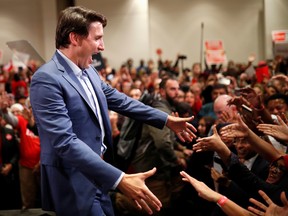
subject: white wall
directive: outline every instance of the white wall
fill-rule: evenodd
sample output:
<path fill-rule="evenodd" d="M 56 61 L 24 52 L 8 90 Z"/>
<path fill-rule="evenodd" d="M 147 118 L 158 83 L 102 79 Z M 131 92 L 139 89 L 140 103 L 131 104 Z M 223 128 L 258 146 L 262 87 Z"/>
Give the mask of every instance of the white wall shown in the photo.
<path fill-rule="evenodd" d="M 141 58 L 147 59 L 152 58 L 156 60 L 155 49 L 163 48 L 163 57 L 174 60 L 178 52 L 189 57 L 184 63 L 186 67 L 190 67 L 193 62 L 200 61 L 201 23 L 204 22 L 204 39 L 222 39 L 227 52 L 228 58 L 238 62 L 247 61 L 247 56 L 251 53 L 255 53 L 258 60 L 265 58 L 271 58 L 272 53 L 271 42 L 271 30 L 280 29 L 288 29 L 288 0 L 282 0 L 208 0 L 100 0 L 77 0 L 75 4 L 89 7 L 103 13 L 108 19 L 108 24 L 105 30 L 105 50 L 102 55 L 108 58 L 111 66 L 117 68 L 130 57 L 134 57 L 136 66 Z M 10 59 L 11 52 L 6 45 L 7 41 L 24 39 L 30 42 L 45 60 L 49 60 L 55 49 L 54 39 L 57 16 L 55 0 L 0 0 L 0 49 L 4 50 L 4 63 Z"/>
<path fill-rule="evenodd" d="M 27 0 L 23 1 L 17 0 L 1 0 L 0 3 L 0 49 L 4 51 L 4 56 L 3 63 L 7 62 L 11 57 L 11 51 L 5 43 L 9 41 L 22 40 L 26 40 L 33 44 L 34 48 L 38 51 L 43 55 L 44 53 L 43 39 L 42 18 L 42 14 L 41 1 L 37 0 Z"/>
<path fill-rule="evenodd" d="M 186 66 L 190 67 L 194 61 L 200 61 L 201 31 L 201 24 L 203 21 L 204 27 L 204 40 L 223 40 L 224 45 L 228 59 L 246 62 L 249 54 L 254 52 L 261 59 L 264 57 L 263 46 L 262 30 L 261 25 L 263 25 L 261 16 L 263 8 L 262 0 L 240 0 L 242 1 L 230 0 L 192 0 L 194 1 L 185 0 L 177 1 L 177 5 L 173 0 L 159 0 L 155 1 L 150 1 L 151 45 L 151 54 L 154 54 L 157 47 L 163 48 L 165 57 L 174 59 L 177 53 L 187 54 L 188 58 L 186 62 Z"/>
<path fill-rule="evenodd" d="M 55 51 L 55 31 L 57 23 L 58 14 L 57 13 L 56 3 L 55 0 L 51 0 L 47 1 L 48 0 L 42 0 L 42 13 L 43 21 L 42 19 L 43 39 L 43 47 L 44 45 L 43 57 L 45 60 L 49 60 L 51 58 Z"/>

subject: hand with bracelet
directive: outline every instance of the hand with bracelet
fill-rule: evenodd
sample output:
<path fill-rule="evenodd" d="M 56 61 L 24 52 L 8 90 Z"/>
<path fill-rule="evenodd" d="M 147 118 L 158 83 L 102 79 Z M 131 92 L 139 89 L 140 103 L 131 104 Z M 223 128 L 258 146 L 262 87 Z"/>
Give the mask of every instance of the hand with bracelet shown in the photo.
<path fill-rule="evenodd" d="M 183 177 L 182 180 L 190 183 L 195 189 L 200 197 L 208 201 L 215 202 L 223 211 L 226 215 L 231 216 L 261 216 L 259 215 L 266 216 L 284 216 L 288 215 L 288 201 L 284 192 L 281 193 L 281 199 L 284 207 L 281 207 L 272 202 L 272 201 L 263 191 L 259 190 L 259 193 L 268 205 L 267 206 L 256 200 L 251 197 L 250 202 L 254 204 L 257 208 L 249 206 L 247 210 L 241 207 L 226 197 L 215 191 L 211 189 L 204 183 L 199 181 L 183 171 L 181 171 L 180 174 Z"/>
<path fill-rule="evenodd" d="M 183 177 L 182 180 L 190 183 L 195 189 L 200 197 L 208 201 L 215 202 L 223 211 L 226 215 L 231 216 L 255 216 L 255 214 L 241 207 L 226 197 L 215 191 L 209 188 L 205 183 L 201 182 L 194 178 L 190 176 L 190 175 L 183 171 L 181 171 L 180 174 Z"/>

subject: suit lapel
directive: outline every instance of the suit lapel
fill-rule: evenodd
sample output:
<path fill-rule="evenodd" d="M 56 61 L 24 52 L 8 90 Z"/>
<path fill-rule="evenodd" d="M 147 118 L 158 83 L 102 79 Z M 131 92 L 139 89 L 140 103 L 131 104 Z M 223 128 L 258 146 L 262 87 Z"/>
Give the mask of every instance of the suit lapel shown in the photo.
<path fill-rule="evenodd" d="M 109 113 L 105 111 L 109 109 L 106 102 L 106 98 L 102 90 L 100 76 L 96 74 L 97 72 L 90 67 L 89 69 L 85 69 L 89 77 L 91 83 L 95 91 L 98 101 L 101 112 L 102 117 L 105 130 L 106 138 L 109 142 L 106 142 L 112 146 L 111 133 L 110 119 L 108 114 Z M 88 98 L 81 84 L 76 76 L 64 59 L 56 52 L 56 53 L 53 58 L 58 68 L 58 70 L 63 72 L 63 77 L 72 87 L 76 89 L 76 90 L 90 108 L 98 122 L 99 123 L 98 119 L 91 106 Z"/>
<path fill-rule="evenodd" d="M 93 112 L 94 113 L 96 118 L 98 119 L 91 106 L 88 98 L 81 84 L 76 76 L 64 59 L 56 52 L 56 53 L 53 58 L 59 70 L 63 72 L 63 77 L 72 87 L 76 89 L 76 90 L 83 99 Z"/>

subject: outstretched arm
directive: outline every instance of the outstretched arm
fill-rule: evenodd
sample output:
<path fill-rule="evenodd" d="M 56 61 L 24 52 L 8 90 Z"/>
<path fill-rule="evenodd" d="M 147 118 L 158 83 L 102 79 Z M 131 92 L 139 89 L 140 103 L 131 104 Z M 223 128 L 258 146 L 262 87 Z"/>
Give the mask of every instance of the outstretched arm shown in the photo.
<path fill-rule="evenodd" d="M 257 135 L 251 130 L 248 127 L 242 120 L 240 116 L 238 118 L 238 123 L 231 124 L 226 126 L 222 128 L 221 133 L 223 137 L 233 138 L 240 137 L 246 137 L 255 150 L 256 151 L 265 159 L 272 162 L 273 161 L 281 156 L 281 153 L 276 150 L 272 145 L 261 138 Z"/>
<path fill-rule="evenodd" d="M 213 130 L 213 135 L 211 136 L 197 139 L 197 143 L 194 145 L 193 146 L 193 150 L 197 152 L 202 151 L 216 151 L 220 157 L 223 162 L 227 165 L 228 164 L 230 160 L 231 152 L 229 148 L 227 146 L 221 139 L 218 133 L 215 125 L 214 124 L 212 128 Z"/>
<path fill-rule="evenodd" d="M 187 174 L 187 173 L 183 171 L 179 173 L 183 176 L 182 180 L 190 183 L 195 189 L 200 197 L 205 199 L 208 201 L 214 202 L 218 204 L 226 215 L 231 216 L 254 216 L 256 215 L 252 213 L 241 207 L 232 201 L 228 199 L 219 193 L 209 188 L 205 183 L 201 182 Z"/>
<path fill-rule="evenodd" d="M 274 124 L 274 122 L 271 116 L 271 115 L 265 107 L 263 103 L 263 100 L 261 95 L 257 94 L 253 88 L 249 87 L 245 87 L 238 90 L 236 90 L 236 94 L 238 94 L 241 96 L 236 96 L 228 102 L 230 103 L 228 104 L 234 104 L 237 108 L 237 109 L 246 125 L 255 133 L 258 135 L 263 135 L 263 133 L 257 129 L 257 125 L 261 123 L 272 124 Z"/>
<path fill-rule="evenodd" d="M 278 114 L 277 117 L 279 124 L 259 124 L 257 127 L 258 129 L 267 135 L 268 135 L 272 136 L 278 140 L 280 140 L 286 144 L 287 146 L 288 140 L 288 127 L 286 124 Z M 287 120 L 286 118 L 285 121 Z"/>

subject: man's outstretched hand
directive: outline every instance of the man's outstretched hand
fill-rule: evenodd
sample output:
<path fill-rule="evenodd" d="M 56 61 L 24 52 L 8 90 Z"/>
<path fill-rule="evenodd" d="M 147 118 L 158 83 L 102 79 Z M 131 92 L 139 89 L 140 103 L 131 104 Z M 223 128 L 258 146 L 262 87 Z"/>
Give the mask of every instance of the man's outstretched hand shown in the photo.
<path fill-rule="evenodd" d="M 190 123 L 194 118 L 194 116 L 189 117 L 185 118 L 181 118 L 177 116 L 177 114 L 175 115 L 169 115 L 168 118 L 166 125 L 169 128 L 173 131 L 175 132 L 175 133 L 182 142 L 190 142 L 195 138 L 196 138 L 195 132 L 197 131 L 195 127 Z"/>
<path fill-rule="evenodd" d="M 149 171 L 140 173 L 132 174 L 124 174 L 124 175 L 118 186 L 118 189 L 125 195 L 133 200 L 139 209 L 143 209 L 144 210 L 149 214 L 153 214 L 153 209 L 157 211 L 160 211 L 162 204 L 158 198 L 153 194 L 145 184 L 145 180 L 156 173 L 156 168 L 154 168 L 150 170 Z"/>

